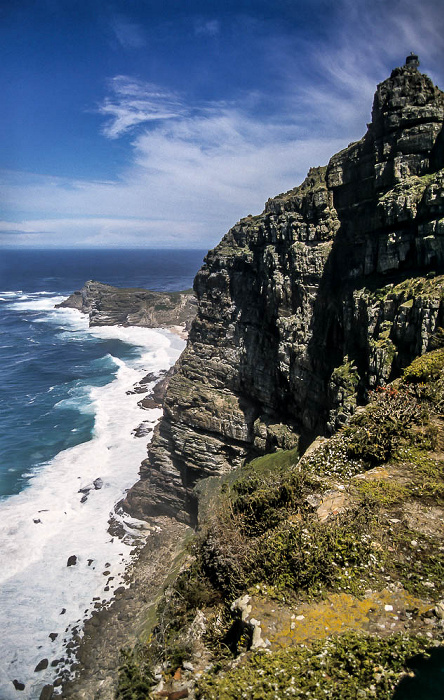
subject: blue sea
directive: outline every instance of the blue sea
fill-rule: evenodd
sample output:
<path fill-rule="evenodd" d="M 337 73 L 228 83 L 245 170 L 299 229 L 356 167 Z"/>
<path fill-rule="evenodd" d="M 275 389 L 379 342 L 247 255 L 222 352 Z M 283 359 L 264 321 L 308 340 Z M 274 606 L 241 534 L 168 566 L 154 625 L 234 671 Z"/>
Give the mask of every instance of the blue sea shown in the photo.
<path fill-rule="evenodd" d="M 166 330 L 111 326 L 89 329 L 87 317 L 74 309 L 55 309 L 55 305 L 91 279 L 122 287 L 134 286 L 163 291 L 189 289 L 206 251 L 127 250 L 62 251 L 0 250 L 0 614 L 3 629 L 0 641 L 0 700 L 19 698 L 38 699 L 42 687 L 63 667 L 50 664 L 60 657 L 73 632 L 91 614 L 93 597 L 108 605 L 115 588 L 122 584 L 135 544 L 143 543 L 144 529 L 114 508 L 137 478 L 140 463 L 144 458 L 149 437 L 136 437 L 134 430 L 143 423 L 149 435 L 162 412 L 158 409 L 143 410 L 137 405 L 141 395 L 132 393 L 133 386 L 149 372 L 158 377 L 176 361 L 185 344 L 182 339 Z M 119 521 L 125 533 L 124 538 L 112 537 L 108 531 L 110 518 Z M 48 668 L 38 671 L 33 670 L 42 659 L 48 659 Z M 16 690 L 13 680 L 25 685 L 25 690 Z M 70 556 L 76 557 L 76 565 L 66 566 Z"/>

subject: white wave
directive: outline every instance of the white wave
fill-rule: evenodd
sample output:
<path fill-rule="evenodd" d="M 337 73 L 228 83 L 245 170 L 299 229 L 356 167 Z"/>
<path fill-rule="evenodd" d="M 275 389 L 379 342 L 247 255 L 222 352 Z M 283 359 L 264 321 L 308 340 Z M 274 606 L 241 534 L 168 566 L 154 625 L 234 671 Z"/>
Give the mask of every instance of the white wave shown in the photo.
<path fill-rule="evenodd" d="M 9 303 L 20 300 L 24 300 L 27 296 L 22 290 L 15 291 L 0 291 L 0 298 L 1 300 Z"/>
<path fill-rule="evenodd" d="M 58 296 L 42 299 L 41 297 L 37 298 L 33 295 L 23 295 L 19 300 L 6 304 L 7 308 L 23 311 L 41 311 L 52 310 L 56 304 L 62 302 L 65 297 Z"/>
<path fill-rule="evenodd" d="M 3 621 L 0 639 L 0 697 L 4 700 L 15 700 L 17 694 L 12 683 L 14 678 L 26 684 L 19 697 L 29 700 L 38 699 L 42 686 L 52 680 L 56 672 L 50 662 L 63 656 L 63 641 L 68 639 L 74 626 L 90 615 L 93 596 L 106 604 L 122 581 L 125 568 L 131 559 L 134 542 L 111 537 L 108 532 L 108 520 L 114 506 L 137 479 L 140 462 L 146 457 L 146 441 L 135 438 L 132 431 L 141 421 L 140 395 L 126 393 L 148 372 L 160 373 L 175 361 L 183 348 L 171 334 L 150 329 L 120 328 L 84 330 L 94 336 L 117 337 L 139 347 L 141 359 L 128 363 L 113 357 L 117 368 L 116 379 L 105 386 L 90 388 L 88 399 L 95 412 L 94 434 L 92 439 L 60 453 L 34 475 L 27 490 L 0 502 L 0 616 Z M 162 413 L 159 409 L 144 411 L 143 418 L 155 424 Z M 49 660 L 48 669 L 37 673 L 33 669 L 44 657 Z M 77 556 L 76 565 L 67 567 L 68 557 Z M 96 489 L 93 482 L 100 478 L 102 486 Z M 50 633 L 59 635 L 51 642 Z M 104 591 L 108 581 L 110 590 Z"/>

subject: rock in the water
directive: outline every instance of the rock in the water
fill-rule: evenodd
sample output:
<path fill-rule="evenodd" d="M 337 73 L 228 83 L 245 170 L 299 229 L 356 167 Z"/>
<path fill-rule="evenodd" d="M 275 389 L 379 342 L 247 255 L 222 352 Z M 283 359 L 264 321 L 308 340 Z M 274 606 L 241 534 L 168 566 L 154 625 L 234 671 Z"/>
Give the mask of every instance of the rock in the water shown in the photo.
<path fill-rule="evenodd" d="M 103 485 L 103 481 L 102 478 L 98 477 L 100 478 L 96 478 L 93 482 L 94 487 L 96 490 L 100 490 L 101 489 Z"/>
<path fill-rule="evenodd" d="M 72 555 L 68 558 L 67 563 L 67 567 L 73 566 L 77 564 L 77 557 L 76 555 Z"/>
<path fill-rule="evenodd" d="M 48 659 L 46 658 L 44 659 L 42 659 L 37 665 L 34 670 L 35 672 L 39 672 L 46 669 L 48 667 L 49 663 Z"/>
<path fill-rule="evenodd" d="M 136 438 L 144 437 L 149 434 L 153 432 L 153 428 L 150 422 L 151 421 L 144 421 L 136 428 L 132 431 L 132 432 Z"/>
<path fill-rule="evenodd" d="M 144 409 L 148 409 L 159 408 L 159 403 L 158 403 L 153 399 L 149 397 L 147 397 L 138 402 L 138 406 L 139 406 Z"/>
<path fill-rule="evenodd" d="M 21 691 L 23 691 L 25 688 L 25 684 L 17 680 L 13 680 L 12 682 L 16 690 Z"/>

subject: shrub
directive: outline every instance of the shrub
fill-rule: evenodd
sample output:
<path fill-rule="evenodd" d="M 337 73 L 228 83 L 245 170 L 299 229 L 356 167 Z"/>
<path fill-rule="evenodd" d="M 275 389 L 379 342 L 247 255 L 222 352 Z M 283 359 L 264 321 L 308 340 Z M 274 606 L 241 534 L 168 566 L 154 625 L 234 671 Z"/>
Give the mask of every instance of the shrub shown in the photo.
<path fill-rule="evenodd" d="M 404 370 L 403 377 L 404 381 L 414 383 L 423 383 L 437 380 L 441 375 L 444 369 L 444 348 L 441 347 L 418 357 Z"/>
<path fill-rule="evenodd" d="M 411 441 L 413 435 L 412 430 L 413 425 L 426 421 L 428 417 L 426 412 L 412 391 L 407 387 L 402 386 L 398 389 L 393 387 L 380 387 L 371 395 L 372 402 L 365 412 L 355 417 L 349 426 L 344 429 L 347 446 L 347 452 L 351 458 L 362 459 L 371 465 L 381 464 L 389 460 L 393 455 L 402 440 Z"/>

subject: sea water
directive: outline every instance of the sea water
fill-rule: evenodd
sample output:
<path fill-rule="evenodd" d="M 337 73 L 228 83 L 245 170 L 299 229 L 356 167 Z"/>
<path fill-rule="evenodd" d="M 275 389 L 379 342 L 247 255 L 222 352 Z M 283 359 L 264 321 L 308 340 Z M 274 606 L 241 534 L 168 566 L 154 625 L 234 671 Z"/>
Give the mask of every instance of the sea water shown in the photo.
<path fill-rule="evenodd" d="M 64 655 L 64 648 L 74 632 L 81 634 L 82 622 L 91 615 L 95 600 L 106 605 L 124 580 L 124 573 L 141 535 L 140 524 L 114 509 L 129 487 L 137 480 L 140 463 L 145 457 L 148 437 L 137 437 L 134 430 L 142 424 L 150 432 L 161 415 L 160 409 L 142 410 L 138 405 L 142 395 L 132 392 L 134 385 L 149 373 L 153 378 L 147 389 L 174 363 L 184 347 L 184 341 L 170 332 L 157 329 L 111 327 L 89 328 L 87 317 L 75 310 L 54 307 L 89 278 L 120 286 L 137 286 L 164 291 L 190 288 L 204 251 L 0 251 L 0 614 L 2 633 L 0 637 L 0 699 L 9 700 L 15 698 L 38 699 L 41 688 L 55 677 L 58 668 L 50 664 Z M 120 520 L 121 536 L 109 534 L 109 518 Z M 48 659 L 48 667 L 35 672 L 38 663 Z M 17 690 L 13 682 L 26 685 L 24 690 Z"/>

